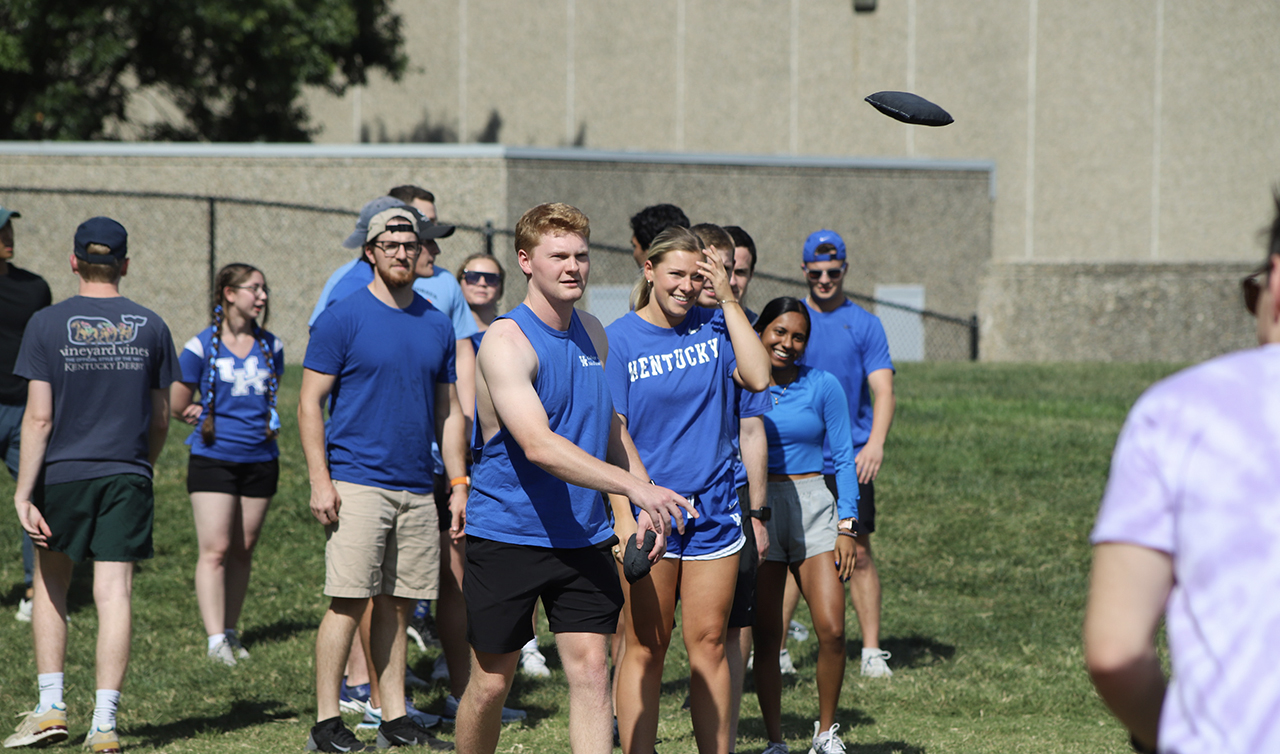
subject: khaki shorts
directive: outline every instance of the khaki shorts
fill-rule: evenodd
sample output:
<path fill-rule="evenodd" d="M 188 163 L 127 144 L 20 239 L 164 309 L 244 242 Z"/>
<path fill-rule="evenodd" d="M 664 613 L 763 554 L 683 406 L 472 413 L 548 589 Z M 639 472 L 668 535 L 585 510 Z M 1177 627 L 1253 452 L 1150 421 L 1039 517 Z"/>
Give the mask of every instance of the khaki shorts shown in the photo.
<path fill-rule="evenodd" d="M 366 598 L 381 594 L 410 599 L 435 599 L 438 595 L 440 559 L 440 541 L 435 504 L 431 494 L 417 494 L 400 490 L 389 490 L 339 481 L 334 481 L 341 500 L 338 523 L 326 526 L 326 570 L 324 595 L 341 598 Z"/>

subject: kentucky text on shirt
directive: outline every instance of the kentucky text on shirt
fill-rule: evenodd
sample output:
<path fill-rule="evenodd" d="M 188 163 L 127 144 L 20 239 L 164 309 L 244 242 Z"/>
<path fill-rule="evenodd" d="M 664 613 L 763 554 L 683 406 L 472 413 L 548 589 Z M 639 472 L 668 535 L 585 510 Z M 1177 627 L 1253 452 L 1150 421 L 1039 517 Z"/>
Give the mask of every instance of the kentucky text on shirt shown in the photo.
<path fill-rule="evenodd" d="M 718 347 L 718 339 L 714 338 L 664 354 L 644 356 L 628 362 L 629 377 L 631 382 L 672 371 L 710 362 L 719 358 Z"/>

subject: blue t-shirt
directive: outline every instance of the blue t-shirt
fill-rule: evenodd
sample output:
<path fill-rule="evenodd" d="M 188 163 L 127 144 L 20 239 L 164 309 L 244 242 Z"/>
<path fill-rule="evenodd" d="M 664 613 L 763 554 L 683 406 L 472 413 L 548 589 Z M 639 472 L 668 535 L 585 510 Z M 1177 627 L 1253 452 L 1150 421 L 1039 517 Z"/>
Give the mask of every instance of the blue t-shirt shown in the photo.
<path fill-rule="evenodd" d="M 834 450 L 835 475 L 840 496 L 836 506 L 840 519 L 858 516 L 858 484 L 850 433 L 848 403 L 841 386 L 834 376 L 821 370 L 801 365 L 796 380 L 784 386 L 771 385 L 769 392 L 775 403 L 774 409 L 763 418 L 769 446 L 769 472 L 775 474 L 795 474 L 818 473 L 824 468 L 824 443 Z"/>
<path fill-rule="evenodd" d="M 413 284 L 414 290 L 450 318 L 456 339 L 467 338 L 479 331 L 456 279 L 445 269 L 437 265 L 431 278 L 416 278 Z M 367 286 L 373 279 L 373 268 L 361 259 L 354 259 L 339 267 L 326 282 L 308 323 L 312 327 L 321 313 L 334 303 Z"/>
<path fill-rule="evenodd" d="M 477 354 L 479 350 L 485 331 L 478 331 L 470 336 L 473 348 Z"/>
<path fill-rule="evenodd" d="M 738 431 L 731 434 L 731 442 L 733 450 L 734 474 L 734 488 L 739 488 L 748 483 L 747 474 L 741 455 L 740 444 L 740 419 L 761 416 L 770 411 L 773 404 L 768 391 L 754 393 L 740 386 L 730 378 L 734 390 Z"/>
<path fill-rule="evenodd" d="M 613 535 L 600 491 L 569 484 L 533 464 L 504 426 L 486 442 L 481 443 L 479 421 L 473 428 L 472 451 L 477 460 L 471 471 L 472 486 L 467 505 L 467 532 L 475 536 L 520 545 L 562 548 L 580 548 L 602 543 Z M 609 388 L 598 354 L 575 310 L 568 331 L 554 330 L 523 304 L 505 316 L 521 328 L 538 357 L 538 368 L 533 384 L 548 418 L 550 429 L 601 461 L 606 457 L 613 414 Z"/>
<path fill-rule="evenodd" d="M 455 343 L 449 319 L 419 295 L 403 310 L 385 304 L 366 288 L 332 305 L 315 321 L 303 364 L 305 368 L 336 377 L 330 396 L 330 417 L 326 427 L 326 450 L 332 479 L 392 490 L 405 490 L 422 495 L 432 490 L 431 446 L 435 438 L 436 385 L 455 382 Z"/>
<path fill-rule="evenodd" d="M 632 311 L 607 326 L 610 350 L 606 371 L 615 409 L 627 419 L 627 426 L 649 474 L 656 483 L 684 495 L 705 494 L 713 488 L 723 487 L 732 495 L 732 436 L 736 434 L 735 397 L 729 387 L 737 363 L 721 312 L 695 306 L 677 328 L 665 328 L 649 323 Z"/>
<path fill-rule="evenodd" d="M 179 356 L 182 382 L 192 385 L 201 393 L 206 413 L 209 408 L 209 389 L 213 391 L 215 442 L 211 445 L 204 444 L 200 430 L 205 414 L 186 441 L 192 454 L 230 462 L 253 463 L 269 461 L 278 457 L 277 442 L 266 437 L 269 413 L 268 396 L 271 371 L 278 380 L 284 371 L 283 343 L 269 331 L 263 331 L 247 356 L 241 359 L 220 342 L 215 361 L 216 369 L 210 372 L 208 356 L 214 331 L 211 325 L 188 341 Z M 271 350 L 270 367 L 260 345 L 265 340 Z"/>
<path fill-rule="evenodd" d="M 835 376 L 844 390 L 849 403 L 853 449 L 855 454 L 864 446 L 869 438 L 873 420 L 873 404 L 866 375 L 882 369 L 893 369 L 884 329 L 879 318 L 847 299 L 832 313 L 822 313 L 810 307 L 811 331 L 807 348 L 801 363 L 829 372 Z M 824 452 L 824 474 L 835 473 L 829 446 Z"/>

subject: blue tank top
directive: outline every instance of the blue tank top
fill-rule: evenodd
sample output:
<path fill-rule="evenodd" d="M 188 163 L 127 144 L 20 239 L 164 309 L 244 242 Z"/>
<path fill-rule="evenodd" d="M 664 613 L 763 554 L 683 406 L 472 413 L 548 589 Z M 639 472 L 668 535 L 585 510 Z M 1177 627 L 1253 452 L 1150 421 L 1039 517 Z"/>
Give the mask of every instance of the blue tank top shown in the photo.
<path fill-rule="evenodd" d="M 504 426 L 486 442 L 482 442 L 477 421 L 472 435 L 472 454 L 476 461 L 471 472 L 472 486 L 467 506 L 467 532 L 475 536 L 515 544 L 561 548 L 578 548 L 603 543 L 613 535 L 600 492 L 566 483 L 531 463 Z M 548 416 L 550 429 L 598 459 L 605 459 L 613 410 L 603 367 L 590 338 L 574 310 L 568 332 L 561 332 L 544 323 L 524 304 L 500 318 L 510 319 L 518 325 L 534 349 L 539 363 L 533 385 Z"/>

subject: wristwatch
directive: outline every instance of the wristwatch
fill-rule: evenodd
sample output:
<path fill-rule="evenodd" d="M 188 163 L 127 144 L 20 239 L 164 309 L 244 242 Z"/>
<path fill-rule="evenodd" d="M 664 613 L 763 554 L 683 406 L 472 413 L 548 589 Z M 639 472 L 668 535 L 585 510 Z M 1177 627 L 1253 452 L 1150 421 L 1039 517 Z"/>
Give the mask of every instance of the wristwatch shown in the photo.
<path fill-rule="evenodd" d="M 757 509 L 748 509 L 746 514 L 750 517 L 756 518 L 764 522 L 768 522 L 771 518 L 772 511 L 770 507 L 766 506 Z"/>
<path fill-rule="evenodd" d="M 863 531 L 861 526 L 856 518 L 848 518 L 838 521 L 837 528 L 838 533 L 844 533 L 850 536 L 858 537 Z"/>

